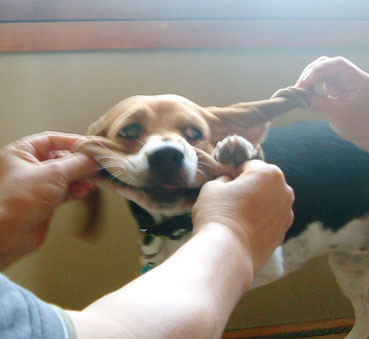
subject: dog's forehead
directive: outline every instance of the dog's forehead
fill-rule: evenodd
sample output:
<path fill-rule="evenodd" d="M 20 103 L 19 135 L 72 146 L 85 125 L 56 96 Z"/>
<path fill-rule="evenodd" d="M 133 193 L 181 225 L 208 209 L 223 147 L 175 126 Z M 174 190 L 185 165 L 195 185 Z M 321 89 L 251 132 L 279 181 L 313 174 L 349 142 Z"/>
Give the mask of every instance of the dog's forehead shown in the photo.
<path fill-rule="evenodd" d="M 170 94 L 163 95 L 143 96 L 136 96 L 130 97 L 122 101 L 115 107 L 116 115 L 120 122 L 136 118 L 145 119 L 161 119 L 159 118 L 167 119 L 173 118 L 177 119 L 181 118 L 196 119 L 201 119 L 203 108 L 191 101 L 181 96 Z"/>

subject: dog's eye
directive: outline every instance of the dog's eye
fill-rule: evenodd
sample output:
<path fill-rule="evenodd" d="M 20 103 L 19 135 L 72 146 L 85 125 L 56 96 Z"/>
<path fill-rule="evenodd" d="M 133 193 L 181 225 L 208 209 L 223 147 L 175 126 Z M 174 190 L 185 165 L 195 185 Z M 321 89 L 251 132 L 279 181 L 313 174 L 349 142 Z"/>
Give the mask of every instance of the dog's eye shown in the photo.
<path fill-rule="evenodd" d="M 182 129 L 182 131 L 186 138 L 187 138 L 190 140 L 199 140 L 203 138 L 203 134 L 202 134 L 201 130 L 196 127 L 192 126 L 187 126 Z"/>
<path fill-rule="evenodd" d="M 141 125 L 137 123 L 133 123 L 124 127 L 119 131 L 118 136 L 124 138 L 132 138 L 130 139 L 138 138 L 140 135 L 142 131 L 142 127 Z"/>

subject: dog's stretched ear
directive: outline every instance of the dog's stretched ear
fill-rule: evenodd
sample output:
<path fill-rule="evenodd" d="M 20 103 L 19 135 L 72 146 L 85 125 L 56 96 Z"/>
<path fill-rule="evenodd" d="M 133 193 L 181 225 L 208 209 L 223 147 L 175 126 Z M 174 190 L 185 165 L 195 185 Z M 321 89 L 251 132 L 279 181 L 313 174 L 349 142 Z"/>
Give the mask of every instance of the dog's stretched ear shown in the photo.
<path fill-rule="evenodd" d="M 278 91 L 273 95 L 271 99 L 236 104 L 226 107 L 207 107 L 204 109 L 210 113 L 206 118 L 211 126 L 213 143 L 215 143 L 229 135 L 233 134 L 242 136 L 254 144 L 260 143 L 266 131 L 268 122 L 273 119 L 281 115 L 298 107 L 308 107 L 309 97 L 309 92 L 303 89 L 293 87 L 289 87 Z"/>

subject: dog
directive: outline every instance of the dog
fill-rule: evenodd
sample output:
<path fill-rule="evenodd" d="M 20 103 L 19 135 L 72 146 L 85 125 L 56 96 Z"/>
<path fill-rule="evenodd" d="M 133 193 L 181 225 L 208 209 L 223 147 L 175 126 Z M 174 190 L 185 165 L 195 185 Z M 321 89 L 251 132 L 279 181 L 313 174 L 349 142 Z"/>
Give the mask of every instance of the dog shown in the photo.
<path fill-rule="evenodd" d="M 283 242 L 256 277 L 253 287 L 265 285 L 301 267 L 313 257 L 328 254 L 331 267 L 344 294 L 351 300 L 355 313 L 355 324 L 347 339 L 363 339 L 369 337 L 369 184 L 367 178 L 369 171 L 369 154 L 336 135 L 326 122 L 302 122 L 268 129 L 268 121 L 299 106 L 308 106 L 308 93 L 302 89 L 288 88 L 277 91 L 271 99 L 237 104 L 226 107 L 202 107 L 185 98 L 176 95 L 136 96 L 124 99 L 89 127 L 89 140 L 78 145 L 76 150 L 91 155 L 100 165 L 100 181 L 119 192 L 129 201 L 132 213 L 136 218 L 143 236 L 141 246 L 143 273 L 165 260 L 190 237 L 192 225 L 190 212 L 202 185 L 209 180 L 223 174 L 235 176 L 237 167 L 249 159 L 259 158 L 279 166 L 284 173 L 287 182 L 295 191 L 294 221 Z"/>

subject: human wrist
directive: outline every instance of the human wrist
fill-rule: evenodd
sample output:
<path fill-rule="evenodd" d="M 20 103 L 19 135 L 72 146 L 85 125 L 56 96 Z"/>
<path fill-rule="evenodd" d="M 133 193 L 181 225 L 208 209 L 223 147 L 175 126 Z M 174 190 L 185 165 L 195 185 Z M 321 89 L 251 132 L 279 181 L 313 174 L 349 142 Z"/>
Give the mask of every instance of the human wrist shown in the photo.
<path fill-rule="evenodd" d="M 237 279 L 242 279 L 242 290 L 241 294 L 244 294 L 251 286 L 254 276 L 254 265 L 253 258 L 250 247 L 235 230 L 228 225 L 226 225 L 220 222 L 207 222 L 195 228 L 193 233 L 193 237 L 206 237 L 206 243 L 209 243 L 213 246 L 217 246 L 218 252 L 221 253 L 223 260 L 228 262 L 229 265 L 233 265 L 235 270 L 238 272 Z"/>
<path fill-rule="evenodd" d="M 7 267 L 14 261 L 12 253 L 9 250 L 7 242 L 7 231 L 13 228 L 12 217 L 2 200 L 0 198 L 0 271 L 4 270 Z M 5 232 L 5 237 L 4 235 Z"/>

